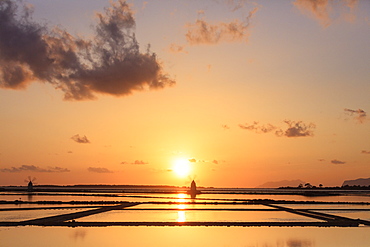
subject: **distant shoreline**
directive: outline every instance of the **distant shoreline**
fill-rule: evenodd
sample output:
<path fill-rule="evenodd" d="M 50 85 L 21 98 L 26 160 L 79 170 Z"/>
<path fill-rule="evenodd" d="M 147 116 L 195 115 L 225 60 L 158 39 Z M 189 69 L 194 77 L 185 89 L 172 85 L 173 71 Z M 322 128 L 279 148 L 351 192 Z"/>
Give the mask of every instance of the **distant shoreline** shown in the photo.
<path fill-rule="evenodd" d="M 28 190 L 27 186 L 4 186 L 0 187 L 0 192 L 19 192 L 40 193 L 44 192 L 51 193 L 55 192 L 56 193 L 105 193 L 109 194 L 116 193 L 143 193 L 164 194 L 187 193 L 190 187 L 182 186 L 154 185 L 64 185 L 34 185 L 32 191 Z M 244 194 L 261 195 L 300 195 L 309 197 L 324 196 L 357 195 L 370 196 L 370 187 L 352 186 L 344 186 L 342 187 L 333 187 L 311 188 L 282 187 L 278 188 L 226 188 L 204 187 L 198 187 L 197 190 L 204 194 L 231 194 L 240 195 Z"/>

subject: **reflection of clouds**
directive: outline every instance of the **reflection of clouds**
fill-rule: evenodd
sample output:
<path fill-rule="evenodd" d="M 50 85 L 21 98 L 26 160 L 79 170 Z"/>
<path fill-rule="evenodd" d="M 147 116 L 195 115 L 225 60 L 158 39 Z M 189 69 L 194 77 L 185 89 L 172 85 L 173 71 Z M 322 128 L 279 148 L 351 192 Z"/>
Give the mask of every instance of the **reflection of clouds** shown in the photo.
<path fill-rule="evenodd" d="M 309 240 L 292 239 L 290 239 L 286 241 L 286 243 L 287 247 L 312 247 L 314 246 L 313 241 Z"/>
<path fill-rule="evenodd" d="M 289 239 L 285 240 L 281 239 L 282 240 L 277 240 L 276 245 L 275 245 L 271 243 L 265 243 L 261 246 L 266 247 L 304 247 L 315 247 L 315 245 L 313 241 L 312 240 L 302 239 Z"/>
<path fill-rule="evenodd" d="M 77 229 L 71 234 L 71 238 L 75 241 L 78 241 L 80 238 L 80 240 L 84 240 L 84 239 L 86 235 L 86 230 L 81 229 Z"/>

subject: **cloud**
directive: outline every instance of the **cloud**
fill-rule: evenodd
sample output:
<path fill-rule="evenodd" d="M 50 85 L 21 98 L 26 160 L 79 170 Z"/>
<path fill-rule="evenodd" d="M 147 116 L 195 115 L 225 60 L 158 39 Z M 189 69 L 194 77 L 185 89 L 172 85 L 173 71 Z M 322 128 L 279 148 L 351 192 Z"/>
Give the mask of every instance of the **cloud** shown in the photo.
<path fill-rule="evenodd" d="M 367 115 L 365 111 L 361 109 L 355 110 L 350 109 L 346 108 L 344 109 L 345 113 L 346 114 L 350 116 L 353 116 L 354 119 L 357 120 L 358 123 L 364 123 L 366 121 L 367 117 Z"/>
<path fill-rule="evenodd" d="M 182 45 L 180 45 L 172 43 L 169 48 L 169 51 L 172 53 L 189 53 L 185 50 L 186 46 Z"/>
<path fill-rule="evenodd" d="M 281 134 L 288 137 L 298 137 L 313 136 L 313 130 L 316 126 L 312 123 L 306 124 L 301 121 L 296 122 L 287 120 L 285 121 L 284 121 L 289 127 Z"/>
<path fill-rule="evenodd" d="M 330 163 L 335 164 L 345 164 L 346 162 L 335 159 L 330 161 L 332 162 Z"/>
<path fill-rule="evenodd" d="M 130 164 L 137 165 L 143 165 L 148 164 L 148 162 L 144 162 L 143 160 L 136 160 Z"/>
<path fill-rule="evenodd" d="M 225 3 L 230 7 L 232 12 L 239 10 L 239 9 L 243 9 L 249 1 L 247 0 L 224 0 Z"/>
<path fill-rule="evenodd" d="M 1 172 L 5 172 L 16 173 L 26 171 L 35 172 L 54 173 L 59 173 L 70 172 L 70 170 L 66 168 L 58 167 L 48 167 L 47 169 L 32 165 L 23 165 L 19 167 L 16 167 L 6 168 L 0 169 Z"/>
<path fill-rule="evenodd" d="M 150 52 L 149 45 L 146 53 L 141 53 L 134 33 L 135 21 L 129 5 L 123 0 L 112 2 L 110 7 L 106 8 L 104 13 L 97 13 L 98 21 L 94 28 L 95 36 L 90 39 L 75 37 L 66 31 L 59 28 L 49 30 L 46 26 L 32 21 L 32 9 L 25 5 L 19 10 L 18 1 L 2 0 L 0 4 L 0 87 L 12 89 L 25 89 L 29 83 L 33 81 L 47 82 L 64 92 L 64 100 L 90 100 L 96 98 L 96 93 L 118 96 L 130 95 L 135 91 L 140 91 L 148 89 L 160 89 L 175 84 L 174 80 L 170 79 L 168 75 L 164 73 L 161 65 L 158 61 L 155 53 Z"/>
<path fill-rule="evenodd" d="M 370 154 L 370 151 L 362 150 L 361 153 L 364 154 Z"/>
<path fill-rule="evenodd" d="M 83 136 L 79 136 L 81 135 L 77 134 L 73 136 L 72 135 L 71 139 L 78 143 L 87 144 L 85 143 L 90 143 L 90 142 L 85 135 Z"/>
<path fill-rule="evenodd" d="M 102 167 L 89 167 L 88 170 L 89 172 L 100 173 L 112 173 L 114 172 L 109 170 L 109 169 Z"/>
<path fill-rule="evenodd" d="M 194 158 L 188 160 L 190 161 L 188 162 L 195 163 L 198 161 Z"/>
<path fill-rule="evenodd" d="M 354 10 L 358 4 L 358 0 L 341 0 L 337 1 L 329 0 L 297 0 L 293 2 L 294 6 L 298 8 L 303 14 L 307 14 L 315 19 L 319 21 L 322 26 L 326 27 L 332 24 L 334 18 L 344 17 L 347 21 L 352 21 L 355 19 Z"/>
<path fill-rule="evenodd" d="M 215 160 L 213 160 L 212 163 L 215 164 L 219 164 L 219 161 Z"/>
<path fill-rule="evenodd" d="M 217 44 L 224 42 L 228 43 L 239 42 L 246 42 L 249 36 L 250 22 L 251 19 L 258 10 L 258 7 L 256 7 L 251 11 L 250 11 L 248 16 L 242 20 L 237 19 L 230 22 L 226 22 L 210 23 L 202 18 L 198 18 L 195 23 L 188 23 L 186 26 L 187 29 L 186 38 L 188 45 Z"/>
<path fill-rule="evenodd" d="M 252 124 L 238 124 L 241 129 L 252 131 L 256 133 L 268 133 L 272 132 L 277 136 L 296 137 L 300 137 L 313 136 L 313 130 L 314 130 L 316 126 L 312 123 L 306 124 L 301 121 L 295 121 L 285 120 L 284 123 L 288 125 L 288 128 L 284 130 L 281 128 L 276 126 L 269 123 L 265 125 L 260 125 L 258 121 L 257 123 L 256 121 Z"/>
<path fill-rule="evenodd" d="M 280 129 L 272 124 L 260 125 L 259 122 L 256 121 L 252 123 L 254 124 L 244 124 L 246 125 L 239 124 L 239 127 L 245 130 L 248 130 L 253 131 L 256 133 L 268 133 L 273 131 L 276 130 L 280 131 Z"/>
<path fill-rule="evenodd" d="M 227 125 L 221 125 L 221 127 L 225 130 L 227 130 L 231 128 Z"/>

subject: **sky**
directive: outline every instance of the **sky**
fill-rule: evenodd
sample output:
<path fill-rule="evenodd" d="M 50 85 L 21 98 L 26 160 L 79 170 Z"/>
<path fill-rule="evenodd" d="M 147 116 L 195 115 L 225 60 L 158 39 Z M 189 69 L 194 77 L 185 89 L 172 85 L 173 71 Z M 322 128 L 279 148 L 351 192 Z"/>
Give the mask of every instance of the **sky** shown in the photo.
<path fill-rule="evenodd" d="M 344 180 L 370 177 L 370 35 L 370 1 L 364 0 L 203 0 L 119 1 L 97 0 L 27 0 L 21 1 L 1 0 L 0 8 L 0 185 L 25 185 L 29 177 L 41 185 L 106 184 L 165 185 L 188 186 L 193 179 L 202 187 L 256 187 L 266 182 L 298 179 L 313 185 L 340 186 Z"/>

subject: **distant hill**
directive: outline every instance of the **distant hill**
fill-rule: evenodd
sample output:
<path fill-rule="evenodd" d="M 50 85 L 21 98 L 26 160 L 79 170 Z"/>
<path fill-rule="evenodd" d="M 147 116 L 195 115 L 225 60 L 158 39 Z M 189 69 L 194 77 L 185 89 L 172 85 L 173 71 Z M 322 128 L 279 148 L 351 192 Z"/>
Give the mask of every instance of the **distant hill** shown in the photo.
<path fill-rule="evenodd" d="M 347 185 L 350 186 L 358 185 L 361 186 L 370 186 L 370 178 L 358 178 L 360 179 L 350 180 L 345 180 L 342 185 L 343 186 Z"/>
<path fill-rule="evenodd" d="M 298 179 L 296 180 L 283 180 L 281 181 L 267 182 L 263 184 L 256 187 L 257 188 L 271 188 L 288 187 L 286 186 L 294 187 L 298 187 L 299 183 L 300 184 L 304 185 L 306 183 L 303 181 Z"/>

